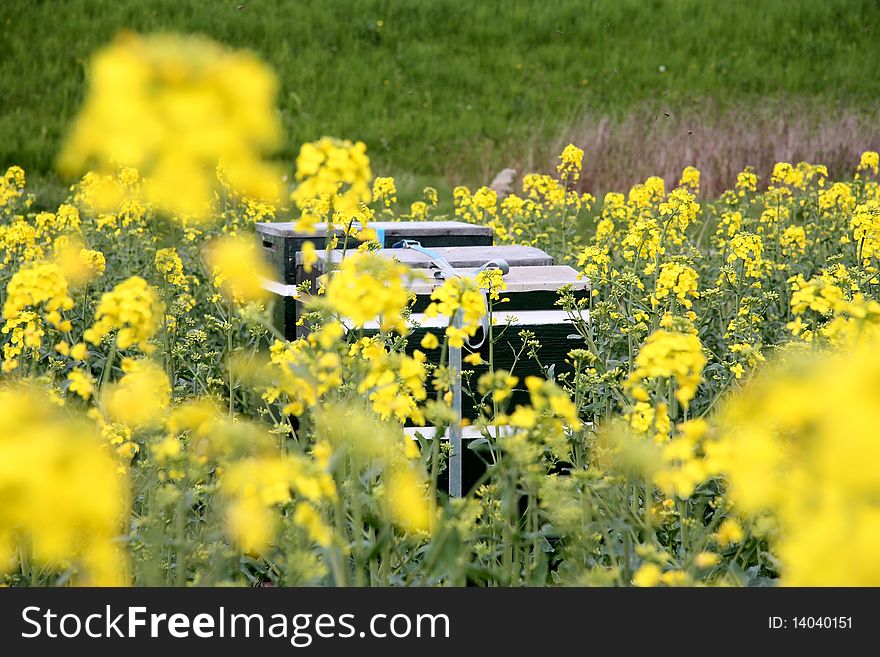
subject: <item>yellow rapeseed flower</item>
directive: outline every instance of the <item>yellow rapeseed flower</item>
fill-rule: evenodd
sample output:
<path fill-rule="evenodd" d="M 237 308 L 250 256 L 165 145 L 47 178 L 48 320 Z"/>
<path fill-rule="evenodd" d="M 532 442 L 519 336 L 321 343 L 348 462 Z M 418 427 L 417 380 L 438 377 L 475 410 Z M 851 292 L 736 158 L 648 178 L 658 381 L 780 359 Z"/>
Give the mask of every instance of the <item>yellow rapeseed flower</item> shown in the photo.
<path fill-rule="evenodd" d="M 89 84 L 84 104 L 59 157 L 59 168 L 67 175 L 82 173 L 90 165 L 106 175 L 120 165 L 137 169 L 144 176 L 143 189 L 146 200 L 166 214 L 210 218 L 214 204 L 214 192 L 220 187 L 216 174 L 217 165 L 222 161 L 225 183 L 236 193 L 273 203 L 279 202 L 280 178 L 278 170 L 261 157 L 278 146 L 282 132 L 276 108 L 277 80 L 268 67 L 248 51 L 230 51 L 203 37 L 162 34 L 147 36 L 125 33 L 92 57 L 88 76 Z"/>
<path fill-rule="evenodd" d="M 332 274 L 326 286 L 326 299 L 335 312 L 356 327 L 361 327 L 372 321 L 378 321 L 380 328 L 384 331 L 394 330 L 404 335 L 409 331 L 403 312 L 409 304 L 410 294 L 405 284 L 409 276 L 409 268 L 402 264 L 369 252 L 356 252 L 345 257 L 338 271 Z"/>
<path fill-rule="evenodd" d="M 118 476 L 115 458 L 105 450 L 99 432 L 93 423 L 59 408 L 40 389 L 6 388 L 0 392 L 0 498 L 16 502 L 0 505 L 0 557 L 0 572 L 19 567 L 12 559 L 15 549 L 14 537 L 28 541 L 31 563 L 59 572 L 71 568 L 73 583 L 91 585 L 125 585 L 129 583 L 126 560 L 119 537 L 127 526 L 128 503 L 127 480 Z"/>
<path fill-rule="evenodd" d="M 272 270 L 257 250 L 252 240 L 241 237 L 226 236 L 213 241 L 205 248 L 206 258 L 212 269 L 214 286 L 222 291 L 227 298 L 240 305 L 249 302 L 257 302 L 267 299 L 269 295 L 263 283 L 272 277 Z"/>
<path fill-rule="evenodd" d="M 82 334 L 86 341 L 94 345 L 99 345 L 104 336 L 117 329 L 116 344 L 122 350 L 136 345 L 143 353 L 151 353 L 155 347 L 148 342 L 156 334 L 163 312 L 162 305 L 154 289 L 143 279 L 137 276 L 133 276 L 118 284 L 109 292 L 103 294 L 95 314 L 96 322 Z"/>
<path fill-rule="evenodd" d="M 674 380 L 676 384 L 675 398 L 686 408 L 695 395 L 697 386 L 701 380 L 701 374 L 706 361 L 700 340 L 696 335 L 663 329 L 658 329 L 647 338 L 636 358 L 636 366 L 628 381 L 628 386 L 636 386 L 647 379 L 660 377 Z"/>

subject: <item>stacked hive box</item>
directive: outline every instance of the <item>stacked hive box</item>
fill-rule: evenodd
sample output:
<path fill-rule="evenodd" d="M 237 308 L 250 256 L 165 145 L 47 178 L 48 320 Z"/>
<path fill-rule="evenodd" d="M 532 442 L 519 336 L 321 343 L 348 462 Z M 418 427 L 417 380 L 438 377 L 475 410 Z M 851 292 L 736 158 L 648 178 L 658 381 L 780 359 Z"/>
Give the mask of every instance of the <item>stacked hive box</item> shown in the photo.
<path fill-rule="evenodd" d="M 302 268 L 297 266 L 297 257 L 306 241 L 312 241 L 318 249 L 324 248 L 328 229 L 325 223 L 317 223 L 315 232 L 311 233 L 296 230 L 292 222 L 256 223 L 256 231 L 259 244 L 275 273 L 275 279 L 266 286 L 278 296 L 275 306 L 275 324 L 289 340 L 296 337 L 295 329 L 297 317 L 296 288 L 304 280 Z M 403 240 L 415 240 L 427 247 L 457 247 L 492 246 L 493 240 L 491 228 L 454 221 L 435 221 L 431 222 L 370 222 L 369 227 L 375 230 L 379 241 L 387 248 Z M 336 235 L 343 235 L 340 228 Z"/>
<path fill-rule="evenodd" d="M 492 315 L 494 344 L 492 356 L 494 369 L 514 370 L 521 380 L 528 375 L 546 376 L 539 364 L 523 352 L 523 330 L 537 337 L 541 345 L 538 353 L 541 363 L 546 367 L 553 365 L 556 375 L 568 370 L 566 359 L 568 352 L 575 346 L 570 336 L 574 333 L 567 313 L 554 305 L 559 291 L 563 286 L 568 286 L 576 298 L 583 298 L 589 293 L 587 281 L 578 278 L 575 270 L 566 266 L 522 266 L 512 265 L 504 276 L 506 288 L 500 295 L 506 302 L 493 304 Z M 425 275 L 411 280 L 408 287 L 416 296 L 411 317 L 413 329 L 408 339 L 409 350 L 418 348 L 424 334 L 429 331 L 441 337 L 451 318 L 441 316 L 428 318 L 422 313 L 430 302 L 430 295 L 444 280 Z M 473 347 L 465 343 L 464 354 L 479 353 L 486 364 L 490 359 L 490 341 L 483 337 L 481 328 L 472 343 L 480 345 Z M 464 416 L 474 418 L 477 414 L 471 399 L 465 398 L 463 406 Z M 476 268 L 455 268 L 455 275 L 473 276 Z M 466 367 L 474 372 L 473 381 L 489 367 L 484 365 Z M 526 403 L 524 393 L 514 395 L 513 403 Z M 364 326 L 369 330 L 379 330 L 376 323 Z M 521 355 L 514 368 L 514 358 Z"/>
<path fill-rule="evenodd" d="M 410 289 L 418 296 L 412 312 L 420 313 L 427 305 L 432 288 L 441 282 L 432 275 L 439 271 L 436 263 L 441 262 L 446 266 L 453 268 L 457 274 L 465 276 L 474 274 L 478 269 L 490 263 L 503 261 L 507 266 L 518 269 L 542 270 L 553 262 L 551 257 L 539 249 L 525 246 L 465 246 L 463 247 L 439 247 L 430 249 L 430 254 L 410 248 L 397 248 L 383 249 L 376 253 L 382 257 L 395 260 L 405 264 L 414 270 L 414 275 L 409 284 Z M 319 253 L 319 259 L 310 274 L 306 274 L 302 266 L 301 254 L 297 258 L 297 281 L 310 281 L 314 290 L 317 279 L 327 270 L 327 253 Z M 344 256 L 342 250 L 330 251 L 330 258 L 334 267 L 338 266 Z M 297 316 L 302 311 L 301 304 L 297 303 Z"/>
<path fill-rule="evenodd" d="M 395 259 L 410 266 L 415 272 L 407 284 L 416 297 L 411 318 L 414 329 L 408 339 L 408 351 L 418 348 L 422 337 L 429 330 L 441 336 L 451 318 L 423 316 L 432 292 L 444 282 L 442 276 L 472 276 L 489 263 L 500 263 L 506 287 L 501 296 L 510 301 L 493 306 L 494 337 L 493 364 L 496 369 L 510 370 L 523 345 L 522 331 L 529 331 L 541 344 L 539 351 L 540 365 L 525 354 L 516 362 L 515 373 L 522 379 L 531 374 L 543 376 L 551 366 L 556 375 L 568 370 L 567 353 L 579 343 L 571 339 L 573 329 L 566 313 L 556 305 L 559 289 L 567 285 L 576 298 L 589 295 L 589 282 L 579 278 L 571 267 L 554 265 L 551 257 L 540 249 L 520 246 L 492 246 L 492 230 L 459 222 L 438 222 L 376 222 L 370 224 L 384 248 L 376 252 L 383 257 Z M 293 290 L 302 283 L 311 281 L 313 290 L 318 276 L 339 264 L 345 255 L 342 250 L 318 251 L 319 260 L 309 274 L 305 273 L 300 252 L 304 241 L 311 240 L 320 248 L 326 238 L 326 227 L 319 225 L 317 235 L 295 232 L 290 224 L 257 224 L 257 232 L 267 256 L 277 272 L 277 279 L 267 285 L 280 296 L 275 318 L 285 335 L 291 340 L 304 330 L 296 321 L 304 309 Z M 489 340 L 477 337 L 478 347 L 464 349 L 465 353 L 479 352 L 484 362 L 489 362 Z M 472 399 L 465 394 L 462 399 L 462 416 L 474 418 L 478 412 Z M 480 470 L 469 450 L 464 450 L 465 472 Z M 487 366 L 466 367 L 475 371 L 471 379 L 474 383 Z M 527 403 L 525 392 L 517 392 L 511 403 Z M 407 241 L 406 248 L 400 248 L 403 241 Z"/>

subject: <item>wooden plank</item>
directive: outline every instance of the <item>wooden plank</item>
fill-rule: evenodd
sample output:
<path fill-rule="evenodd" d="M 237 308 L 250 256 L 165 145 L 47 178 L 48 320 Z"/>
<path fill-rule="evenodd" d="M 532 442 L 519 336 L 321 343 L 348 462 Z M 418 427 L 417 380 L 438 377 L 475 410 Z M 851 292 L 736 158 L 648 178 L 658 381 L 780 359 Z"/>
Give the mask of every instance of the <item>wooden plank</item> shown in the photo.
<path fill-rule="evenodd" d="M 454 268 L 477 268 L 492 260 L 503 259 L 512 267 L 545 267 L 553 264 L 552 257 L 540 249 L 527 246 L 461 246 L 457 247 L 434 247 L 429 250 L 445 260 Z M 384 258 L 394 259 L 415 269 L 429 269 L 434 267 L 432 258 L 426 254 L 413 249 L 382 249 L 374 253 Z M 333 250 L 331 254 L 332 263 L 337 264 L 343 260 L 343 250 Z M 320 252 L 316 268 L 323 269 L 326 259 L 326 252 Z M 297 267 L 301 266 L 301 254 L 297 254 Z"/>
<path fill-rule="evenodd" d="M 570 322 L 568 313 L 562 310 L 526 310 L 528 311 L 502 312 L 492 312 L 493 325 L 501 327 L 509 325 L 526 327 L 548 325 L 554 326 Z M 444 329 L 448 326 L 450 321 L 448 317 L 441 315 L 434 317 L 427 317 L 422 313 L 415 313 L 409 317 L 411 323 L 422 329 Z M 375 321 L 364 324 L 364 330 L 379 331 L 379 323 Z M 584 318 L 588 319 L 588 311 L 583 311 Z M 344 319 L 342 324 L 347 325 Z"/>
<path fill-rule="evenodd" d="M 464 222 L 443 220 L 445 221 L 410 221 L 406 222 L 380 221 L 369 222 L 368 227 L 385 232 L 386 236 L 417 239 L 419 235 L 427 236 L 469 235 L 492 239 L 492 229 L 487 226 L 482 226 Z M 328 224 L 321 222 L 316 224 L 316 230 L 312 232 L 296 231 L 294 222 L 263 222 L 255 224 L 256 231 L 260 234 L 278 236 L 288 238 L 317 239 L 326 237 Z M 339 227 L 336 232 L 340 235 L 344 233 Z"/>
<path fill-rule="evenodd" d="M 578 278 L 578 272 L 569 266 L 561 265 L 554 266 L 541 266 L 511 267 L 508 273 L 503 276 L 506 286 L 504 294 L 510 294 L 540 291 L 550 291 L 554 292 L 566 285 L 570 285 L 573 290 L 590 290 L 589 280 L 585 278 Z M 408 288 L 417 295 L 429 295 L 433 289 L 442 284 L 442 280 L 435 278 L 414 278 Z M 462 277 L 473 277 L 474 271 L 460 268 L 454 271 Z"/>
<path fill-rule="evenodd" d="M 264 279 L 260 279 L 261 285 L 262 288 L 278 296 L 283 297 L 296 298 L 300 295 L 298 289 L 295 285 L 283 284 L 275 281 Z"/>
<path fill-rule="evenodd" d="M 405 426 L 403 430 L 405 436 L 413 440 L 417 440 L 416 433 L 420 433 L 426 440 L 433 440 L 436 435 L 436 428 L 432 426 Z M 482 428 L 474 425 L 462 426 L 462 436 L 463 440 L 473 440 L 484 437 Z M 500 436 L 510 436 L 516 433 L 517 429 L 508 425 L 502 425 L 498 427 L 498 432 Z M 485 428 L 493 438 L 496 434 L 496 429 L 495 425 L 488 425 Z M 448 432 L 444 432 L 440 440 L 448 440 Z M 593 427 L 593 422 L 583 422 L 584 427 Z"/>
<path fill-rule="evenodd" d="M 421 433 L 426 440 L 433 440 L 436 434 L 436 428 L 432 426 L 419 427 L 419 426 L 403 427 L 404 435 L 414 440 L 416 439 L 416 433 Z M 462 426 L 462 440 L 473 440 L 484 436 L 480 428 L 473 425 Z M 516 429 L 508 425 L 503 425 L 498 428 L 501 436 L 508 436 L 516 433 Z M 489 425 L 486 428 L 493 437 L 495 434 L 495 425 Z M 440 440 L 448 440 L 448 432 L 444 432 Z"/>

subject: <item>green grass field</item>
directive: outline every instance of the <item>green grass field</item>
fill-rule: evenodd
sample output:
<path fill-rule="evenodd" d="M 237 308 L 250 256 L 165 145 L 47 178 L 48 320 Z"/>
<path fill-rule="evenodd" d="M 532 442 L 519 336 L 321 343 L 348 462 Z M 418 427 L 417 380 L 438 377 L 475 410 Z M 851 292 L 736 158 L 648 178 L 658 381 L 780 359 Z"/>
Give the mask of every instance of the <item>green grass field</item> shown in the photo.
<path fill-rule="evenodd" d="M 287 134 L 286 151 L 278 156 L 290 161 L 300 143 L 325 134 L 366 141 L 376 173 L 392 173 L 413 190 L 430 181 L 483 181 L 511 159 L 534 156 L 545 162 L 549 140 L 586 111 L 619 117 L 647 103 L 682 108 L 710 99 L 722 106 L 746 107 L 770 97 L 808 99 L 813 108 L 842 102 L 870 110 L 880 94 L 878 21 L 880 5 L 872 0 L 707 1 L 703 0 L 556 0 L 549 2 L 426 0 L 330 0 L 319 2 L 268 0 L 68 0 L 64 1 L 4 0 L 0 4 L 0 165 L 19 163 L 39 177 L 50 174 L 60 140 L 82 98 L 87 57 L 120 30 L 200 32 L 227 44 L 254 49 L 278 71 L 282 85 L 280 103 Z"/>

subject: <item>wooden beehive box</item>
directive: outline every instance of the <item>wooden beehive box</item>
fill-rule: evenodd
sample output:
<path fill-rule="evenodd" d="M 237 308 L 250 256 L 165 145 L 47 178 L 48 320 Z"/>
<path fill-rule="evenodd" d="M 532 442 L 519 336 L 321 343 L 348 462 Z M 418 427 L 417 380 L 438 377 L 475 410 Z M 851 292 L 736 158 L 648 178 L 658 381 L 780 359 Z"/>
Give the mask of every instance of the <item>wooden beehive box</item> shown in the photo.
<path fill-rule="evenodd" d="M 440 258 L 454 268 L 463 269 L 476 269 L 491 261 L 501 259 L 512 267 L 540 267 L 553 265 L 553 258 L 540 249 L 531 246 L 507 246 L 488 246 L 428 247 L 431 253 Z M 420 270 L 436 269 L 435 260 L 424 252 L 407 248 L 387 248 L 374 252 L 379 256 L 397 261 L 407 265 L 413 269 Z M 309 276 L 303 270 L 301 255 L 297 255 L 295 263 L 297 284 L 307 280 L 315 281 L 327 268 L 327 253 L 318 253 L 319 259 Z M 330 251 L 330 260 L 337 268 L 346 254 L 341 250 Z"/>
<path fill-rule="evenodd" d="M 386 249 L 403 240 L 415 240 L 427 248 L 437 247 L 490 246 L 494 243 L 492 228 L 456 221 L 430 221 L 386 222 L 369 222 L 368 227 L 376 230 L 378 239 Z M 295 284 L 299 282 L 296 277 L 296 257 L 305 241 L 312 241 L 319 250 L 324 247 L 327 234 L 327 223 L 316 224 L 316 232 L 310 233 L 295 230 L 293 221 L 273 223 L 256 223 L 255 228 L 262 249 L 276 272 L 276 281 L 283 284 Z M 352 248 L 357 247 L 357 241 L 352 239 Z M 343 232 L 339 228 L 336 233 L 341 236 Z"/>
<path fill-rule="evenodd" d="M 495 369 L 512 370 L 521 380 L 530 375 L 545 377 L 550 367 L 555 377 L 571 369 L 566 361 L 569 350 L 583 346 L 582 341 L 572 337 L 576 332 L 566 311 L 556 305 L 560 288 L 568 285 L 575 298 L 585 299 L 590 293 L 589 281 L 579 277 L 575 270 L 567 266 L 514 267 L 503 277 L 508 288 L 499 294 L 509 302 L 493 304 L 493 334 L 500 337 L 495 341 L 493 359 Z M 417 295 L 410 322 L 415 326 L 408 338 L 408 352 L 421 348 L 420 343 L 426 332 L 431 331 L 441 339 L 450 319 L 442 316 L 429 318 L 422 313 L 430 302 L 430 293 L 444 281 L 430 278 L 412 280 L 409 288 Z M 532 333 L 541 345 L 538 353 L 540 364 L 522 353 L 514 368 L 514 358 L 523 346 L 523 339 L 519 333 L 524 330 Z M 485 363 L 489 362 L 489 342 L 487 338 L 478 349 L 471 349 L 466 345 L 462 354 L 479 353 Z M 470 379 L 475 389 L 477 378 L 488 369 L 488 365 L 475 366 L 464 364 L 463 369 L 474 371 Z M 473 401 L 463 398 L 463 413 L 465 417 L 476 417 Z M 524 392 L 514 393 L 513 403 L 526 403 L 527 397 Z M 427 353 L 429 359 L 439 358 L 439 349 Z M 473 275 L 473 270 L 459 270 L 460 275 Z M 375 330 L 377 326 L 365 327 Z"/>
<path fill-rule="evenodd" d="M 327 223 L 318 223 L 314 234 L 295 230 L 293 221 L 272 223 L 256 223 L 255 228 L 259 245 L 274 271 L 274 280 L 267 282 L 267 287 L 275 295 L 274 324 L 289 339 L 295 338 L 297 317 L 296 286 L 303 281 L 303 269 L 297 270 L 297 257 L 305 241 L 312 241 L 318 249 L 324 249 L 327 233 Z M 389 247 L 403 240 L 414 240 L 428 248 L 439 246 L 457 247 L 490 246 L 493 242 L 492 228 L 456 221 L 437 221 L 383 222 L 379 221 L 368 224 L 377 232 L 377 237 L 384 247 Z M 342 236 L 342 229 L 337 229 L 337 234 Z"/>
<path fill-rule="evenodd" d="M 488 262 L 501 259 L 512 267 L 540 269 L 553 263 L 552 257 L 540 249 L 524 246 L 464 246 L 460 247 L 437 247 L 429 249 L 432 253 L 446 261 L 452 267 L 464 271 L 477 269 Z M 413 249 L 397 248 L 377 250 L 376 255 L 402 262 L 418 272 L 423 272 L 425 281 L 434 280 L 433 275 L 437 270 L 434 261 L 429 255 Z M 312 291 L 317 290 L 317 280 L 327 269 L 328 256 L 326 252 L 318 252 L 319 259 L 309 274 L 304 271 L 301 255 L 296 257 L 297 283 L 309 282 Z M 283 329 L 286 337 L 291 338 L 302 334 L 305 329 L 296 327 L 297 319 L 304 310 L 303 303 L 294 302 L 295 308 L 284 317 Z M 334 266 L 339 266 L 344 256 L 343 250 L 330 251 L 329 257 Z"/>

